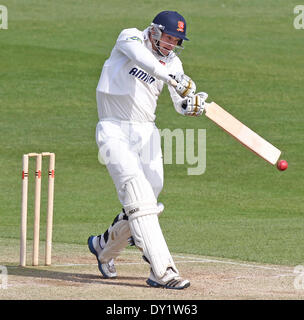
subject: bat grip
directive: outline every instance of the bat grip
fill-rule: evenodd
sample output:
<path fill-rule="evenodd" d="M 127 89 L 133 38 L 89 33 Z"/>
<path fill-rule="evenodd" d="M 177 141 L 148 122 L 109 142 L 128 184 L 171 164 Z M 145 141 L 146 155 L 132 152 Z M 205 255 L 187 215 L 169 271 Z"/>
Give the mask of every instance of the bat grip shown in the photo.
<path fill-rule="evenodd" d="M 210 103 L 205 102 L 204 105 L 204 112 L 206 113 L 208 108 L 210 104 Z"/>
<path fill-rule="evenodd" d="M 168 80 L 168 84 L 174 87 L 174 89 L 177 85 L 177 83 L 175 79 L 171 78 Z"/>

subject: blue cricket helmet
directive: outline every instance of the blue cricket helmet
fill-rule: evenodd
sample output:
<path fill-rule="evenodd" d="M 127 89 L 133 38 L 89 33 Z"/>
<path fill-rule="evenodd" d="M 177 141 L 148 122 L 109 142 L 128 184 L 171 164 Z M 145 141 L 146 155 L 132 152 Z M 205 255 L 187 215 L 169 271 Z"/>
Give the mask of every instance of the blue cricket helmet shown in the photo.
<path fill-rule="evenodd" d="M 186 36 L 186 22 L 183 16 L 178 13 L 179 12 L 173 11 L 162 11 L 155 17 L 152 23 L 156 25 L 160 26 L 160 29 L 167 34 L 179 38 L 183 40 L 189 40 Z"/>

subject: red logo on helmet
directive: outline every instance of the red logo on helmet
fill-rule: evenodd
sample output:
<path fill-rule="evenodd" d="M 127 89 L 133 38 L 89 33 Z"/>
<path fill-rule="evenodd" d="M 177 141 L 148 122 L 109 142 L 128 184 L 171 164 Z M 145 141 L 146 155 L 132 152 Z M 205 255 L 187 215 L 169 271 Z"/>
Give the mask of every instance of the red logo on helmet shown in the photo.
<path fill-rule="evenodd" d="M 184 22 L 182 21 L 178 21 L 178 26 L 177 31 L 184 32 Z"/>

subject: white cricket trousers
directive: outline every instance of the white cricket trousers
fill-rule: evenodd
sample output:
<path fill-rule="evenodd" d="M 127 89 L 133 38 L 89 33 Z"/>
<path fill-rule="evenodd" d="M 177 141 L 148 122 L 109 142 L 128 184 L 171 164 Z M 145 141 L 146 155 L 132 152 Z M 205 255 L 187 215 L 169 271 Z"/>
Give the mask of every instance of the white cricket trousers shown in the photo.
<path fill-rule="evenodd" d="M 96 127 L 96 140 L 99 150 L 99 158 L 106 166 L 116 188 L 119 200 L 123 206 L 124 193 L 122 191 L 122 186 L 129 180 L 135 177 L 145 179 L 149 182 L 153 190 L 156 200 L 163 187 L 163 163 L 160 136 L 159 131 L 153 122 L 134 122 L 114 120 L 100 120 Z"/>

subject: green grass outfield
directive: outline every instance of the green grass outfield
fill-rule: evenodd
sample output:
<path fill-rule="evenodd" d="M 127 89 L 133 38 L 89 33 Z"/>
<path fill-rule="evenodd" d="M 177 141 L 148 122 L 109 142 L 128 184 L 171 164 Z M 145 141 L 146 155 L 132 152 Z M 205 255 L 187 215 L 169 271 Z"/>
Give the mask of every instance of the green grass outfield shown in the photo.
<path fill-rule="evenodd" d="M 120 31 L 124 28 L 133 27 L 144 29 L 158 12 L 166 9 L 180 11 L 188 21 L 188 35 L 191 40 L 185 44 L 185 49 L 181 56 L 185 71 L 196 81 L 198 89 L 209 93 L 209 101 L 213 100 L 283 151 L 282 158 L 289 162 L 288 171 L 280 172 L 244 148 L 205 117 L 195 119 L 182 117 L 175 112 L 166 88 L 160 98 L 157 113 L 157 124 L 160 129 L 207 129 L 207 166 L 204 175 L 187 176 L 188 165 L 165 165 L 165 184 L 159 200 L 165 204 L 166 210 L 159 220 L 172 253 L 195 254 L 269 263 L 295 265 L 304 263 L 304 227 L 303 122 L 303 59 L 304 31 L 293 28 L 294 8 L 300 1 L 271 0 L 173 1 L 164 6 L 164 1 L 91 1 L 69 0 L 61 1 L 1 0 L 0 4 L 8 7 L 8 30 L 0 30 L 0 238 L 19 239 L 21 188 L 21 162 L 23 153 L 48 151 L 56 153 L 56 169 L 53 242 L 84 244 L 90 234 L 100 233 L 110 224 L 120 208 L 114 187 L 105 167 L 98 162 L 95 140 L 95 129 L 97 118 L 95 90 L 103 63 L 108 56 Z M 44 193 L 42 204 L 42 239 L 45 239 L 44 207 L 46 201 Z M 32 213 L 29 215 L 29 238 L 32 234 Z M 0 262 L 6 262 L 5 257 L 0 252 Z M 32 195 L 29 199 L 32 212 L 33 201 Z M 45 179 L 42 190 L 46 190 Z"/>

